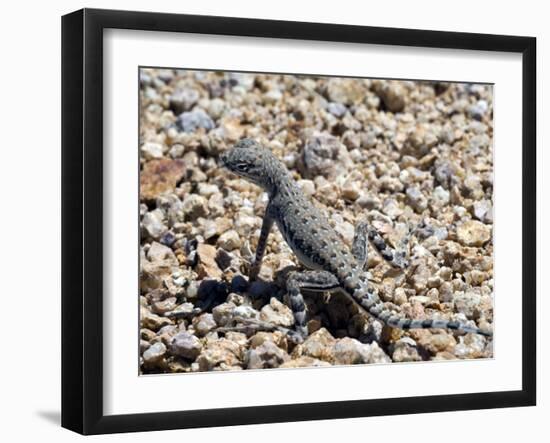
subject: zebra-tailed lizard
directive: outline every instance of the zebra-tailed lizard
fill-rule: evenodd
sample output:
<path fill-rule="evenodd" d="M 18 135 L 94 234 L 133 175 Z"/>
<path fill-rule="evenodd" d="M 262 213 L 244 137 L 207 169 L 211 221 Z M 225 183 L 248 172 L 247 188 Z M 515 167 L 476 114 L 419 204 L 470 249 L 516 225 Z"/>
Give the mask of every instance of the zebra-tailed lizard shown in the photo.
<path fill-rule="evenodd" d="M 368 274 L 364 269 L 369 240 L 385 260 L 394 266 L 403 269 L 408 265 L 404 252 L 398 252 L 389 247 L 380 235 L 366 223 L 360 222 L 356 227 L 353 245 L 350 250 L 330 224 L 325 214 L 305 196 L 286 168 L 270 151 L 251 139 L 243 139 L 231 149 L 221 155 L 222 164 L 231 171 L 259 186 L 268 193 L 269 198 L 254 259 L 249 276 L 250 282 L 257 278 L 271 228 L 275 222 L 282 235 L 295 254 L 308 271 L 290 273 L 286 285 L 295 321 L 295 330 L 288 333 L 295 342 L 302 342 L 308 335 L 306 324 L 306 310 L 301 290 L 316 291 L 343 291 L 372 316 L 392 327 L 403 329 L 438 328 L 470 332 L 489 336 L 493 333 L 458 322 L 436 319 L 414 320 L 405 318 L 398 313 L 387 309 L 376 293 L 369 287 Z"/>

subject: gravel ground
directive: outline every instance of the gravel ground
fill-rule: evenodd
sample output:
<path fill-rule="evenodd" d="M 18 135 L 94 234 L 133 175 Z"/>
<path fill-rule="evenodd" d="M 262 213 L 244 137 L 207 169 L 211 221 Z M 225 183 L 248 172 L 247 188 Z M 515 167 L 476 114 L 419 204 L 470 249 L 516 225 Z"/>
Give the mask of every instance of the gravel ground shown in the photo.
<path fill-rule="evenodd" d="M 473 84 L 352 79 L 145 69 L 140 73 L 140 152 L 141 156 L 140 253 L 140 369 L 143 374 L 296 367 L 485 358 L 492 357 L 492 339 L 442 330 L 398 331 L 366 316 L 344 296 L 338 294 L 306 295 L 310 336 L 301 346 L 290 343 L 280 331 L 226 331 L 250 319 L 292 328 L 293 315 L 285 303 L 284 280 L 287 270 L 302 267 L 275 228 L 270 236 L 259 281 L 248 287 L 246 278 L 252 253 L 255 248 L 267 199 L 260 189 L 217 166 L 217 156 L 243 137 L 252 137 L 269 147 L 288 166 L 304 191 L 324 207 L 343 241 L 351 245 L 355 222 L 366 218 L 396 247 L 412 228 L 416 228 L 409 241 L 411 265 L 406 273 L 392 269 L 372 249 L 367 262 L 372 283 L 385 303 L 396 305 L 409 318 L 434 317 L 457 320 L 491 330 L 493 321 L 492 201 L 493 183 L 492 136 L 492 86 Z"/>

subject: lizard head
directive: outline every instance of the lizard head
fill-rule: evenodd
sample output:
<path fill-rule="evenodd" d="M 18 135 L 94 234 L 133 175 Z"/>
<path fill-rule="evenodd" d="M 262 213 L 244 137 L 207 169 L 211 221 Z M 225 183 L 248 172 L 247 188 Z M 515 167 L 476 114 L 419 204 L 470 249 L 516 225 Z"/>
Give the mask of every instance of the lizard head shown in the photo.
<path fill-rule="evenodd" d="M 222 165 L 234 173 L 269 191 L 272 189 L 276 177 L 282 165 L 272 153 L 257 142 L 251 139 L 243 139 L 237 143 L 230 149 L 222 154 L 220 158 Z"/>

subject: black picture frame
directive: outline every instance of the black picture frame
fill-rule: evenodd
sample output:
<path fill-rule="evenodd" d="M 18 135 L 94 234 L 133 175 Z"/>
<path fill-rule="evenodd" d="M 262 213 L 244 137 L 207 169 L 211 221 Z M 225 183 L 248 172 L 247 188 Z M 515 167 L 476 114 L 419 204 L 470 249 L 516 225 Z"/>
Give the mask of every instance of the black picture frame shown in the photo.
<path fill-rule="evenodd" d="M 524 406 L 536 405 L 536 80 L 536 38 L 526 37 L 371 27 L 173 14 L 84 9 L 63 16 L 62 24 L 62 426 L 83 434 L 93 434 L 341 418 Z M 522 389 L 514 391 L 315 403 L 119 415 L 103 415 L 103 400 L 102 286 L 103 160 L 103 97 L 103 32 L 106 28 L 328 41 L 521 53 L 523 66 L 522 129 L 523 219 L 522 297 Z"/>

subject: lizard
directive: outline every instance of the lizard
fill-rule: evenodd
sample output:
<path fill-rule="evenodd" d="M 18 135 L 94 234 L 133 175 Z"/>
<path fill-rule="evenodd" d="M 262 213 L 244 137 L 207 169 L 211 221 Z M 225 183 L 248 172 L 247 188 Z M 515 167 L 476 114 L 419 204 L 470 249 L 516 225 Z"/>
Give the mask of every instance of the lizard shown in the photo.
<path fill-rule="evenodd" d="M 232 148 L 220 154 L 221 164 L 230 171 L 260 187 L 268 194 L 268 201 L 253 262 L 249 274 L 249 282 L 257 279 L 266 247 L 268 237 L 275 223 L 286 242 L 307 270 L 302 272 L 294 271 L 287 276 L 286 288 L 295 322 L 294 329 L 287 332 L 295 343 L 302 343 L 308 335 L 306 324 L 306 309 L 301 291 L 342 291 L 371 316 L 392 327 L 404 330 L 437 328 L 491 336 L 492 332 L 459 322 L 439 319 L 409 319 L 387 308 L 369 284 L 368 274 L 364 267 L 367 257 L 369 240 L 388 263 L 397 268 L 405 269 L 408 265 L 405 252 L 393 250 L 377 231 L 363 220 L 357 224 L 351 249 L 344 243 L 335 229 L 331 226 L 325 213 L 306 197 L 283 163 L 267 148 L 250 138 L 245 138 L 236 143 Z"/>

